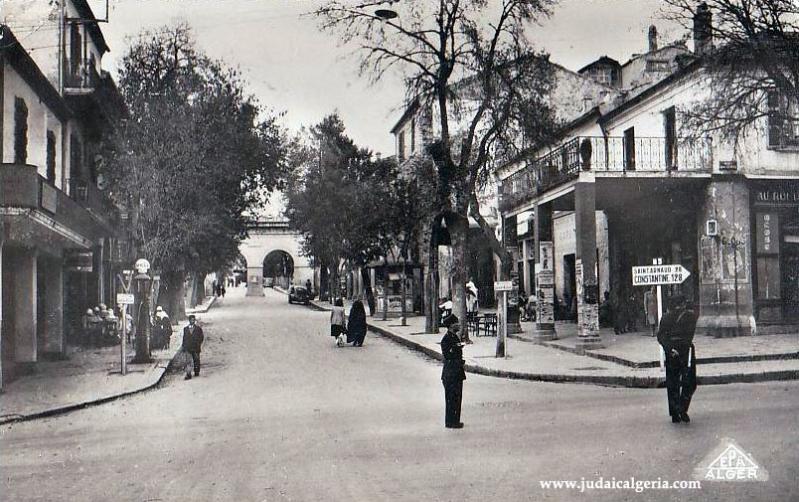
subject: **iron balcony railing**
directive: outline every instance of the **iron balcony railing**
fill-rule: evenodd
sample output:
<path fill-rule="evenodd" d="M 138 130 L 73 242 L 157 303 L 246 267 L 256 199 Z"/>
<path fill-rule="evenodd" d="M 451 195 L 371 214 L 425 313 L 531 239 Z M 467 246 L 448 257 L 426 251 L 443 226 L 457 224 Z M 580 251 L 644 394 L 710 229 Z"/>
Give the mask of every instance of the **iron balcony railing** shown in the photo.
<path fill-rule="evenodd" d="M 67 66 L 64 77 L 65 81 L 65 87 L 71 89 L 93 89 L 97 87 L 100 81 L 100 75 L 92 61 L 82 61 L 73 67 Z"/>
<path fill-rule="evenodd" d="M 527 162 L 524 167 L 502 181 L 500 209 L 504 210 L 514 207 L 532 195 L 539 194 L 577 178 L 580 171 L 609 172 L 658 172 L 687 171 L 691 172 L 710 171 L 712 167 L 711 144 L 709 139 L 700 141 L 671 141 L 661 137 L 637 137 L 630 140 L 624 137 L 594 137 L 583 136 L 573 138 L 547 154 Z"/>

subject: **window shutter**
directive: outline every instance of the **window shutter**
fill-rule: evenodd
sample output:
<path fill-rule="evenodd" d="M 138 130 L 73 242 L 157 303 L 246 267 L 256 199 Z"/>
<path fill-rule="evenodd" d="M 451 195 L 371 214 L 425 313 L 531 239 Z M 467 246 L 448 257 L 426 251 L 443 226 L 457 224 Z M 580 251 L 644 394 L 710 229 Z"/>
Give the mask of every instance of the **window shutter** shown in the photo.
<path fill-rule="evenodd" d="M 780 93 L 776 90 L 770 90 L 767 95 L 768 115 L 768 147 L 778 147 L 782 146 L 783 118 L 780 108 Z"/>

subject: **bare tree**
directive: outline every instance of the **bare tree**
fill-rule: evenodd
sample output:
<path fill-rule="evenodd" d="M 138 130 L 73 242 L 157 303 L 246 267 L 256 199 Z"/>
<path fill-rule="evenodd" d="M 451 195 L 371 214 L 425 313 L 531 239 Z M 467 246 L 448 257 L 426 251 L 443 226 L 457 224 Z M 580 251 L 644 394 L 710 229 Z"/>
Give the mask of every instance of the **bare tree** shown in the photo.
<path fill-rule="evenodd" d="M 753 131 L 768 117 L 770 141 L 778 142 L 787 137 L 799 117 L 797 106 L 799 95 L 799 4 L 794 0 L 708 0 L 700 4 L 692 0 L 665 0 L 667 5 L 665 12 L 666 16 L 693 30 L 697 60 L 693 63 L 706 71 L 709 86 L 706 98 L 682 112 L 684 134 L 691 136 L 719 134 L 734 145 Z"/>
<path fill-rule="evenodd" d="M 441 0 L 434 2 L 397 2 L 398 17 L 386 20 L 369 7 L 357 6 L 341 1 L 331 1 L 316 11 L 324 29 L 335 31 L 345 44 L 358 44 L 362 72 L 376 81 L 395 66 L 403 72 L 407 88 L 407 103 L 417 100 L 422 108 L 432 113 L 434 137 L 427 149 L 435 162 L 438 179 L 437 220 L 445 218 L 453 250 L 455 292 L 453 302 L 467 341 L 465 296 L 468 219 L 471 210 L 492 241 L 497 241 L 493 231 L 477 213 L 475 192 L 486 179 L 498 152 L 509 156 L 522 149 L 522 142 L 533 143 L 547 132 L 546 128 L 529 127 L 549 122 L 551 114 L 544 99 L 550 88 L 550 74 L 546 56 L 533 51 L 526 37 L 526 30 L 530 23 L 548 15 L 551 0 Z M 503 273 L 510 272 L 510 256 L 496 243 L 495 249 L 503 263 Z"/>

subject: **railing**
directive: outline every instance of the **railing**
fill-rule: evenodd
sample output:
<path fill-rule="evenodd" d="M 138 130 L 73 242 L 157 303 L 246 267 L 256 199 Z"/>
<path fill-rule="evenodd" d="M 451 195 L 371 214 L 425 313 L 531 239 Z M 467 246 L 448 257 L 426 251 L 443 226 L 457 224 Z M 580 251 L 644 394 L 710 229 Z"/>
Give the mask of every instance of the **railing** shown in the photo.
<path fill-rule="evenodd" d="M 711 144 L 709 139 L 695 142 L 679 141 L 669 141 L 665 138 L 651 137 L 637 137 L 630 141 L 623 137 L 575 137 L 549 153 L 529 162 L 525 167 L 503 180 L 501 193 L 500 210 L 506 210 L 515 206 L 527 198 L 566 183 L 577 178 L 581 170 L 599 172 L 640 172 L 711 171 L 712 165 Z"/>
<path fill-rule="evenodd" d="M 100 76 L 95 67 L 90 61 L 83 61 L 73 70 L 68 63 L 65 78 L 65 87 L 69 88 L 92 89 L 96 87 L 100 81 Z"/>
<path fill-rule="evenodd" d="M 51 184 L 38 173 L 36 166 L 15 164 L 1 164 L 0 169 L 0 207 L 21 208 L 40 210 L 48 214 L 56 221 L 86 237 L 93 238 L 103 235 L 108 230 L 103 230 L 85 208 L 62 191 Z"/>
<path fill-rule="evenodd" d="M 68 183 L 70 188 L 70 197 L 83 207 L 96 216 L 110 223 L 118 212 L 117 208 L 114 205 L 107 197 L 105 193 L 98 188 L 95 184 L 89 181 L 81 179 L 68 179 Z"/>

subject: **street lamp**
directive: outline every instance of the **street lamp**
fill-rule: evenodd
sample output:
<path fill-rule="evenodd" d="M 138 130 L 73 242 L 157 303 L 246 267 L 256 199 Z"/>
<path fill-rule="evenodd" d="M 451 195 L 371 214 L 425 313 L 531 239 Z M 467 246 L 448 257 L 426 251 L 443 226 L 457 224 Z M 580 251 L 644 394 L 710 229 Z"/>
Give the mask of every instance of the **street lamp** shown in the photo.
<path fill-rule="evenodd" d="M 380 8 L 375 11 L 374 16 L 384 21 L 387 21 L 398 17 L 398 13 L 392 9 L 388 8 Z M 384 4 L 388 4 L 390 6 L 400 0 L 383 0 L 381 1 L 369 2 L 361 4 L 354 6 L 358 9 L 363 9 L 368 7 L 372 7 Z"/>
<path fill-rule="evenodd" d="M 141 258 L 135 262 L 134 267 L 136 271 L 134 278 L 136 286 L 136 320 L 135 353 L 132 363 L 151 363 L 150 346 L 151 325 L 150 320 L 150 299 L 151 279 L 149 274 L 150 264 L 148 260 Z"/>

